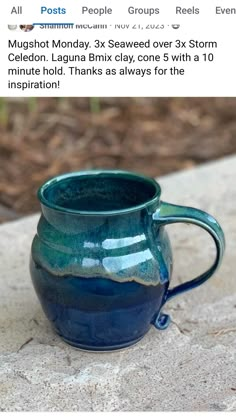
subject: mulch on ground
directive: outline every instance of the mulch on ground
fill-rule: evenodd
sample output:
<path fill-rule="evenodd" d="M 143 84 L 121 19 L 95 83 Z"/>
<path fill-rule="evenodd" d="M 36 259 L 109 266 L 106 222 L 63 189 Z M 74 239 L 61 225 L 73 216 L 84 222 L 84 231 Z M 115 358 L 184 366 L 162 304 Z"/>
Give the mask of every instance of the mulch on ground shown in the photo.
<path fill-rule="evenodd" d="M 174 171 L 190 167 L 231 154 L 236 153 L 236 98 L 105 98 L 101 99 L 91 98 L 48 98 L 32 99 L 9 98 L 0 102 L 0 221 L 9 220 L 18 216 L 32 213 L 39 210 L 36 194 L 37 188 L 47 179 L 60 173 L 91 168 L 117 168 L 137 171 L 155 177 Z"/>

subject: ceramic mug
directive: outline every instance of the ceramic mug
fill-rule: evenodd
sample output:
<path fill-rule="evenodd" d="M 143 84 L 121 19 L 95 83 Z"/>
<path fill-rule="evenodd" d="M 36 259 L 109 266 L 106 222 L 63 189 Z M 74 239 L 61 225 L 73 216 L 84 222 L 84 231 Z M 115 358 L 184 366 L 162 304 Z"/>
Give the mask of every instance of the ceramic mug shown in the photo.
<path fill-rule="evenodd" d="M 169 316 L 162 313 L 162 306 L 174 296 L 199 286 L 212 276 L 220 264 L 225 248 L 224 234 L 218 222 L 210 215 L 194 208 L 179 206 L 161 201 L 161 188 L 154 179 L 130 172 L 122 171 L 101 171 L 97 170 L 65 174 L 54 178 L 45 183 L 38 191 L 38 197 L 41 203 L 42 214 L 38 224 L 38 233 L 33 239 L 31 261 L 31 275 L 35 289 L 46 315 L 59 335 L 68 343 L 82 349 L 102 351 L 119 349 L 134 344 L 144 336 L 152 325 L 159 329 L 165 329 L 170 321 Z M 192 223 L 205 229 L 214 239 L 216 247 L 216 257 L 214 263 L 205 273 L 194 279 L 171 289 L 169 285 L 172 271 L 172 250 L 165 226 L 177 222 Z"/>

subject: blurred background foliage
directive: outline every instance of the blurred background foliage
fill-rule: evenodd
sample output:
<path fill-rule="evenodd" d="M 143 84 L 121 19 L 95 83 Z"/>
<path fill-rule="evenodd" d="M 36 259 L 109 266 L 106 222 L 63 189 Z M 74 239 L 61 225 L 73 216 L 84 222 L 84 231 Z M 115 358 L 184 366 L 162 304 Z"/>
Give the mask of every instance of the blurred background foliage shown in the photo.
<path fill-rule="evenodd" d="M 36 197 L 36 192 L 39 185 L 52 176 L 65 172 L 95 168 L 117 168 L 137 171 L 155 177 L 190 167 L 231 154 L 236 153 L 236 98 L 0 98 L 0 222 L 9 220 L 40 210 Z"/>

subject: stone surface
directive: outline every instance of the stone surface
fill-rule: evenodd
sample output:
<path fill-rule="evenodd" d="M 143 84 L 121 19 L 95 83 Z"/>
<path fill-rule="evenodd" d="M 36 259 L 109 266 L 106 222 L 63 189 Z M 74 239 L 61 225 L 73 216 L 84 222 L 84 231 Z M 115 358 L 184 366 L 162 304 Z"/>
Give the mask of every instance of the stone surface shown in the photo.
<path fill-rule="evenodd" d="M 166 312 L 171 314 L 173 322 L 166 331 L 160 332 L 153 327 L 143 340 L 131 348 L 117 352 L 103 354 L 88 353 L 73 349 L 54 334 L 42 311 L 31 284 L 28 268 L 31 241 L 36 229 L 38 215 L 0 226 L 0 411 L 165 411 L 169 410 L 192 411 L 236 411 L 236 283 L 235 279 L 236 255 L 236 158 L 228 158 L 196 169 L 178 173 L 160 179 L 163 192 L 162 199 L 178 204 L 195 206 L 213 214 L 221 223 L 226 235 L 227 249 L 221 268 L 209 282 L 197 289 L 173 300 L 166 307 Z M 207 268 L 214 257 L 214 246 L 206 234 L 198 228 L 187 225 L 168 226 L 174 250 L 175 264 L 173 284 L 187 280 Z"/>

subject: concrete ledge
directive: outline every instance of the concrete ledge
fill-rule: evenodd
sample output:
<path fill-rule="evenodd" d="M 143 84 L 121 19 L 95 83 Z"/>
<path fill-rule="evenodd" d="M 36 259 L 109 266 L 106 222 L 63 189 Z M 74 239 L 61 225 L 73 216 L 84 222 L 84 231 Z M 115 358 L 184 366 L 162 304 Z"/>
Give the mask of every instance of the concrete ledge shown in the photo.
<path fill-rule="evenodd" d="M 172 315 L 173 322 L 167 331 L 160 332 L 152 328 L 145 338 L 132 348 L 113 353 L 97 354 L 78 351 L 64 344 L 53 332 L 44 316 L 31 284 L 28 269 L 28 264 L 31 241 L 36 229 L 38 215 L 0 226 L 0 411 L 177 411 L 236 411 L 236 283 L 235 279 L 236 253 L 236 156 L 194 169 L 170 175 L 159 180 L 163 191 L 162 199 L 173 203 L 198 207 L 213 214 L 222 225 L 226 235 L 227 251 L 221 268 L 209 282 L 198 289 L 176 298 L 166 308 L 166 312 Z M 214 256 L 214 247 L 208 235 L 194 226 L 178 225 L 168 227 L 174 249 L 175 265 L 173 284 L 188 280 L 208 267 Z"/>

